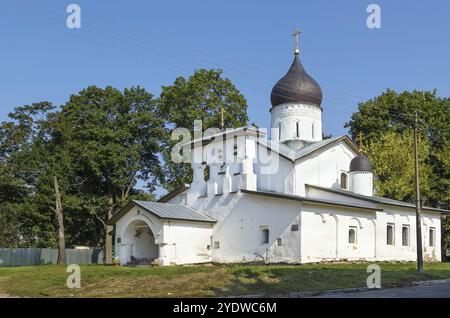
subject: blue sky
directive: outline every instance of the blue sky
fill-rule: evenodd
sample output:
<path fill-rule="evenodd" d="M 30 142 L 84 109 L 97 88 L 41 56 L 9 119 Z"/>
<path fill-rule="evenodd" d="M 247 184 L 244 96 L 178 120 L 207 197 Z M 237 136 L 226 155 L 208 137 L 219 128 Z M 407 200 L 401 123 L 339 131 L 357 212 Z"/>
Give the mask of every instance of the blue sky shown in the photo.
<path fill-rule="evenodd" d="M 7 113 L 17 106 L 47 99 L 59 105 L 65 102 L 70 95 L 89 85 L 125 87 L 140 85 L 155 95 L 159 94 L 161 85 L 169 85 L 179 75 L 187 76 L 199 68 L 223 68 L 225 76 L 231 79 L 248 100 L 250 121 L 264 128 L 269 124 L 270 92 L 273 85 L 289 69 L 293 56 L 294 38 L 290 35 L 297 26 L 303 31 L 300 42 L 301 60 L 306 69 L 322 87 L 324 95 L 323 108 L 324 132 L 338 135 L 347 133 L 343 126 L 356 109 L 357 103 L 378 95 L 389 87 L 396 90 L 429 89 L 437 88 L 440 96 L 450 96 L 450 1 L 316 1 L 139 1 L 47 0 L 35 1 L 1 0 L 0 5 L 1 64 L 0 81 L 0 120 L 5 120 Z M 67 15 L 66 8 L 69 3 L 78 3 L 82 11 L 82 29 L 68 29 L 65 23 Z M 379 4 L 381 8 L 382 29 L 368 29 L 366 6 L 371 3 Z"/>

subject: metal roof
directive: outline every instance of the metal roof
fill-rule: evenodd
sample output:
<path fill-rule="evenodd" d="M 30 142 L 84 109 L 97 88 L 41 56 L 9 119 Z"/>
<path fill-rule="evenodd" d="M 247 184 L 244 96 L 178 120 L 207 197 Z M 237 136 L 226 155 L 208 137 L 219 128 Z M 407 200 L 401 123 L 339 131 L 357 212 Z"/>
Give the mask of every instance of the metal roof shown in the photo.
<path fill-rule="evenodd" d="M 358 148 L 350 138 L 345 135 L 335 137 L 315 142 L 304 147 L 298 150 L 295 150 L 289 147 L 284 144 L 277 141 L 273 141 L 262 139 L 258 139 L 257 142 L 262 145 L 278 153 L 284 157 L 292 161 L 299 159 L 328 146 L 341 140 L 345 142 L 352 147 L 355 152 L 357 152 Z"/>
<path fill-rule="evenodd" d="M 367 156 L 362 153 L 360 153 L 360 154 L 352 159 L 350 163 L 350 167 L 349 171 L 351 172 L 360 171 L 372 171 L 372 164 L 368 158 Z"/>
<path fill-rule="evenodd" d="M 369 210 L 380 211 L 384 209 L 368 205 L 360 204 L 345 203 L 336 201 L 320 199 L 288 194 L 284 194 L 273 192 L 263 191 L 259 190 L 253 191 L 255 190 L 248 190 L 242 189 L 241 192 L 251 194 L 259 195 L 276 198 L 296 201 L 300 202 L 304 202 L 316 204 L 329 205 L 333 205 L 351 208 L 361 208 Z"/>
<path fill-rule="evenodd" d="M 132 207 L 137 205 L 145 210 L 161 219 L 166 219 L 181 220 L 201 222 L 209 222 L 213 223 L 217 221 L 216 220 L 199 211 L 180 204 L 164 203 L 149 201 L 131 200 L 128 204 L 113 216 L 113 217 L 106 222 L 110 225 L 114 224 L 130 211 Z"/>
<path fill-rule="evenodd" d="M 271 94 L 271 101 L 272 107 L 285 103 L 292 102 L 306 103 L 316 105 L 320 107 L 322 100 L 322 92 L 318 83 L 306 72 L 299 59 L 298 55 L 295 55 L 294 60 L 289 70 L 276 84 L 273 88 Z"/>
<path fill-rule="evenodd" d="M 172 191 L 166 194 L 157 200 L 157 202 L 159 202 L 164 203 L 169 201 L 173 198 L 182 193 L 186 190 L 190 188 L 190 185 L 188 184 L 183 184 Z"/>
<path fill-rule="evenodd" d="M 332 188 L 327 188 L 315 185 L 305 184 L 305 186 L 315 188 L 321 190 L 346 196 L 351 197 L 362 200 L 375 203 L 395 205 L 404 207 L 408 207 L 415 208 L 415 204 L 387 198 L 376 196 L 368 196 L 355 193 L 340 189 Z M 450 211 L 443 209 L 425 206 L 420 209 L 425 210 L 446 213 L 450 212 Z"/>
<path fill-rule="evenodd" d="M 148 201 L 143 201 L 133 200 L 133 202 L 139 205 L 154 214 L 161 218 L 166 219 L 193 220 L 191 221 L 217 222 L 216 220 L 198 211 L 181 204 L 163 203 Z"/>

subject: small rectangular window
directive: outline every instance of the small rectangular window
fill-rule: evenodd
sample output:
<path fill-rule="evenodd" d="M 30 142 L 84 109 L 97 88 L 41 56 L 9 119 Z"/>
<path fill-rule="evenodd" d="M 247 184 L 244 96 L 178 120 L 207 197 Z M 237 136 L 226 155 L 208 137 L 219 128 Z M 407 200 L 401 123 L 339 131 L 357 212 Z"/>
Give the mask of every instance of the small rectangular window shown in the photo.
<path fill-rule="evenodd" d="M 388 224 L 387 227 L 387 245 L 393 245 L 395 244 L 394 237 L 394 224 Z"/>
<path fill-rule="evenodd" d="M 220 247 L 220 242 L 219 241 L 215 241 L 214 244 L 214 249 L 219 249 Z"/>
<path fill-rule="evenodd" d="M 429 246 L 431 247 L 435 246 L 435 229 L 434 227 L 430 227 L 429 232 Z"/>
<path fill-rule="evenodd" d="M 282 238 L 277 238 L 277 246 L 281 246 L 282 244 Z"/>
<path fill-rule="evenodd" d="M 340 183 L 341 189 L 346 189 L 348 188 L 347 181 L 348 177 L 347 179 L 347 174 L 344 172 L 342 172 L 340 178 Z"/>
<path fill-rule="evenodd" d="M 407 225 L 403 225 L 402 228 L 402 246 L 409 246 L 409 226 Z"/>
<path fill-rule="evenodd" d="M 299 224 L 292 224 L 291 227 L 291 231 L 299 231 Z"/>

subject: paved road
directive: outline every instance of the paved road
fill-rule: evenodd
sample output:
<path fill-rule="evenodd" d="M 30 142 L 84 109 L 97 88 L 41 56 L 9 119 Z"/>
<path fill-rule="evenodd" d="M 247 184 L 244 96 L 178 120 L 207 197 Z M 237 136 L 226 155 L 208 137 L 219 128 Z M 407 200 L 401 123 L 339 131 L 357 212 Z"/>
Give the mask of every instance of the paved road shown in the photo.
<path fill-rule="evenodd" d="M 347 293 L 342 293 L 326 294 L 315 296 L 321 298 L 450 298 L 450 282 L 445 283 L 431 285 L 415 286 L 399 288 L 393 288 L 367 291 Z"/>

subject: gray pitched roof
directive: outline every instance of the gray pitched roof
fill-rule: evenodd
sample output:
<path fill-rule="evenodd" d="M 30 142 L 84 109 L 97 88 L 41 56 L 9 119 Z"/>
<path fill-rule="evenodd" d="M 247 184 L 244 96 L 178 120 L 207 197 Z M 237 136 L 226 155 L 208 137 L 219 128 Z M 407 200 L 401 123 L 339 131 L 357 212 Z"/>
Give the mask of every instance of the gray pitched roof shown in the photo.
<path fill-rule="evenodd" d="M 301 202 L 306 202 L 318 204 L 328 205 L 332 205 L 345 207 L 356 208 L 362 208 L 370 210 L 382 210 L 382 208 L 379 208 L 368 205 L 360 204 L 345 203 L 336 201 L 321 199 L 301 196 L 288 194 L 285 194 L 273 192 L 257 190 L 256 191 L 252 190 L 248 190 L 242 189 L 241 192 L 251 194 L 259 195 L 276 198 L 296 201 Z"/>
<path fill-rule="evenodd" d="M 304 147 L 298 150 L 295 150 L 282 143 L 275 141 L 266 140 L 262 139 L 258 139 L 258 143 L 272 150 L 277 152 L 284 157 L 292 161 L 299 159 L 308 155 L 316 151 L 326 147 L 334 143 L 342 140 L 346 142 L 353 147 L 356 152 L 358 149 L 357 147 L 349 137 L 345 135 L 335 137 L 315 142 Z"/>
<path fill-rule="evenodd" d="M 114 224 L 127 213 L 131 210 L 131 208 L 137 205 L 145 210 L 161 219 L 185 220 L 190 221 L 205 222 L 209 222 L 213 223 L 217 221 L 216 220 L 199 211 L 180 204 L 164 203 L 148 201 L 131 200 L 128 204 L 113 216 L 113 217 L 106 222 L 110 225 Z"/>
<path fill-rule="evenodd" d="M 169 201 L 173 198 L 182 193 L 186 190 L 190 188 L 190 185 L 188 184 L 183 184 L 172 191 L 166 194 L 157 200 L 157 202 L 159 202 L 164 203 Z"/>
<path fill-rule="evenodd" d="M 346 196 L 351 197 L 362 200 L 375 203 L 395 205 L 399 206 L 415 208 L 415 204 L 410 203 L 392 199 L 376 196 L 369 196 L 358 194 L 341 189 L 333 188 L 327 188 L 315 185 L 305 184 L 308 187 L 317 188 L 317 189 Z M 425 206 L 422 207 L 423 210 L 435 211 L 439 212 L 446 213 L 450 212 L 450 211 L 443 209 Z"/>
<path fill-rule="evenodd" d="M 204 137 L 188 142 L 188 144 L 195 144 L 199 142 L 206 144 L 210 142 L 220 135 L 223 138 L 230 138 L 228 137 L 241 133 L 250 132 L 257 136 L 261 136 L 257 140 L 258 143 L 278 153 L 289 160 L 294 161 L 310 154 L 316 151 L 341 140 L 347 143 L 355 152 L 359 152 L 358 146 L 346 135 L 344 135 L 314 142 L 298 150 L 295 150 L 284 144 L 277 141 L 268 140 L 263 138 L 265 136 L 265 132 L 253 126 L 245 126 L 234 129 L 226 130 L 210 136 Z"/>

